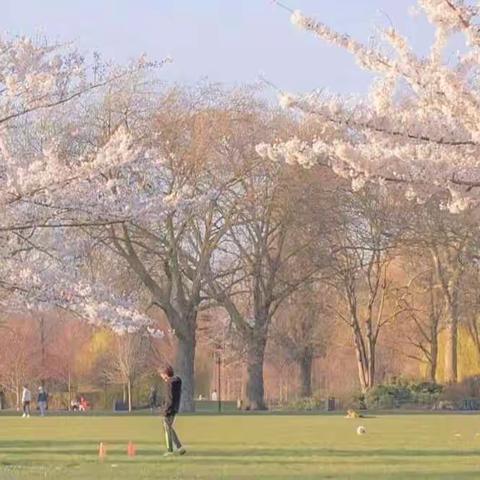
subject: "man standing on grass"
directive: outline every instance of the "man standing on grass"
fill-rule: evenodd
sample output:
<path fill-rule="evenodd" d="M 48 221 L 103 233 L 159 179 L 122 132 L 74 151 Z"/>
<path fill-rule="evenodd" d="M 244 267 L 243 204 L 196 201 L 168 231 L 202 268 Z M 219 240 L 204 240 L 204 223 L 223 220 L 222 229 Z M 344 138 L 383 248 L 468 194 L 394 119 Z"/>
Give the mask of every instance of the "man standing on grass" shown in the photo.
<path fill-rule="evenodd" d="M 175 445 L 177 454 L 182 455 L 186 453 L 185 449 L 183 448 L 177 435 L 173 427 L 175 417 L 179 410 L 181 395 L 182 382 L 180 378 L 174 375 L 174 371 L 171 366 L 167 366 L 161 374 L 162 379 L 166 382 L 166 400 L 163 411 L 164 417 L 163 421 L 165 432 L 167 451 L 164 456 L 169 456 L 174 454 L 173 446 Z"/>
<path fill-rule="evenodd" d="M 40 412 L 41 417 L 45 416 L 45 415 L 47 408 L 48 395 L 44 388 L 41 385 L 38 390 L 39 390 L 38 396 L 37 398 L 37 402 Z"/>
<path fill-rule="evenodd" d="M 27 385 L 23 385 L 22 396 L 22 401 L 23 413 L 22 417 L 30 417 L 30 411 L 31 395 L 31 391 L 29 390 Z"/>

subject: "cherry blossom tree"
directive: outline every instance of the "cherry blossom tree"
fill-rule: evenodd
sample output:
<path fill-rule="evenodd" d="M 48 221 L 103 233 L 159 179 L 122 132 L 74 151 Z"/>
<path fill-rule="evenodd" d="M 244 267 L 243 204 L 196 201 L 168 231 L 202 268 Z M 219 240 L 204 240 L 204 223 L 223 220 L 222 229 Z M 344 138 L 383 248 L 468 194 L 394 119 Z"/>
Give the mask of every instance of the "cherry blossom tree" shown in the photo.
<path fill-rule="evenodd" d="M 163 196 L 147 189 L 141 179 L 157 169 L 157 160 L 152 161 L 146 149 L 134 139 L 128 123 L 120 120 L 101 136 L 86 122 L 94 104 L 100 107 L 120 91 L 126 100 L 119 106 L 131 108 L 132 88 L 145 83 L 144 72 L 160 64 L 149 64 L 143 58 L 125 67 L 108 66 L 97 61 L 91 66 L 75 50 L 61 45 L 37 44 L 26 38 L 0 41 L 0 155 L 2 162 L 0 169 L 0 223 L 1 289 L 9 295 L 2 295 L 2 307 L 31 308 L 35 304 L 52 304 L 65 308 L 75 307 L 84 316 L 96 321 L 113 322 L 115 329 L 148 321 L 146 317 L 134 309 L 135 300 L 131 298 L 117 298 L 109 287 L 92 284 L 82 268 L 89 246 L 71 232 L 71 228 L 120 223 L 135 216 L 147 215 L 153 211 L 161 215 L 164 210 Z"/>
<path fill-rule="evenodd" d="M 354 55 L 360 67 L 378 76 L 367 99 L 344 98 L 319 90 L 306 95 L 298 95 L 282 92 L 280 96 L 281 105 L 301 112 L 317 121 L 321 129 L 316 137 L 306 141 L 295 138 L 283 143 L 259 145 L 258 150 L 262 156 L 310 166 L 317 163 L 327 164 L 338 174 L 351 180 L 353 189 L 358 190 L 368 183 L 390 184 L 402 189 L 407 197 L 422 204 L 435 193 L 442 194 L 441 205 L 454 213 L 478 204 L 477 189 L 480 185 L 480 122 L 478 75 L 480 64 L 480 32 L 478 28 L 479 8 L 461 0 L 418 0 L 418 10 L 423 12 L 435 29 L 435 38 L 427 57 L 417 54 L 402 35 L 393 26 L 381 32 L 383 43 L 379 46 L 368 46 L 333 30 L 326 25 L 297 11 L 290 10 L 292 24 L 335 46 L 346 50 Z M 447 54 L 453 37 L 461 34 L 465 40 L 465 47 L 453 58 Z"/>

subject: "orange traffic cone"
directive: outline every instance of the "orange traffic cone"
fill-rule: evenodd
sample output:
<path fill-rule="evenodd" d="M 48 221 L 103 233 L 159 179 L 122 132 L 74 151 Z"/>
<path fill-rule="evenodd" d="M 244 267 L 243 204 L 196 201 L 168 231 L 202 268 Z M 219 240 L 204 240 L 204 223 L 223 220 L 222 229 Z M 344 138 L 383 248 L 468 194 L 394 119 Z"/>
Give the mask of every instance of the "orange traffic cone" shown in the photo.
<path fill-rule="evenodd" d="M 107 450 L 105 444 L 102 442 L 100 442 L 98 450 L 98 454 L 100 461 L 103 461 L 105 458 L 107 454 Z"/>
<path fill-rule="evenodd" d="M 130 440 L 127 447 L 127 455 L 132 458 L 135 457 L 136 453 L 136 447 Z"/>

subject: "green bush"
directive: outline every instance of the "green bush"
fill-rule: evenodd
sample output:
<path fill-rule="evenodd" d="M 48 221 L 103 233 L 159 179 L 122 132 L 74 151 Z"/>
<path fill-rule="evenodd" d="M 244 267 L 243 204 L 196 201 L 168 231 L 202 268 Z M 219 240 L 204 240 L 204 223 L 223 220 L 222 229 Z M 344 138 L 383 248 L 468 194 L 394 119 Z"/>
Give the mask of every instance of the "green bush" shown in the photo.
<path fill-rule="evenodd" d="M 369 391 L 365 396 L 365 401 L 368 408 L 381 409 L 390 409 L 399 408 L 403 406 L 426 406 L 431 407 L 436 404 L 443 390 L 443 386 L 429 382 L 422 382 L 418 383 L 399 380 L 391 383 L 378 385 Z"/>
<path fill-rule="evenodd" d="M 282 410 L 291 411 L 312 411 L 325 410 L 326 400 L 318 397 L 309 397 L 295 400 L 287 403 L 281 407 Z"/>

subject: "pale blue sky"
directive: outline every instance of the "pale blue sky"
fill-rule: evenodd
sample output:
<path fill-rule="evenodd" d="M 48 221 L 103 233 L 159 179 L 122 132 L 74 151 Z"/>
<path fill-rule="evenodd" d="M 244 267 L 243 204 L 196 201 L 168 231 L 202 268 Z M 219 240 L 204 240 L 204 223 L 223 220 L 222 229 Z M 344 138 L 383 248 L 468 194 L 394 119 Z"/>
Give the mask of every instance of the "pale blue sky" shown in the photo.
<path fill-rule="evenodd" d="M 84 52 L 98 50 L 103 56 L 120 62 L 145 52 L 151 59 L 160 59 L 168 54 L 174 57 L 174 63 L 166 67 L 163 73 L 166 80 L 193 83 L 202 78 L 229 83 L 255 82 L 261 72 L 281 89 L 292 91 L 306 91 L 318 87 L 325 87 L 335 92 L 364 93 L 370 82 L 370 77 L 358 69 L 349 55 L 314 38 L 306 32 L 299 31 L 290 24 L 287 12 L 273 5 L 270 0 L 0 0 L 1 29 L 12 34 L 25 34 L 44 33 L 52 40 L 74 40 Z M 417 49 L 424 50 L 430 43 L 432 32 L 424 19 L 408 16 L 408 9 L 415 0 L 284 0 L 291 8 L 300 9 L 361 40 L 368 41 L 376 26 L 389 25 L 390 21 L 413 42 Z"/>

